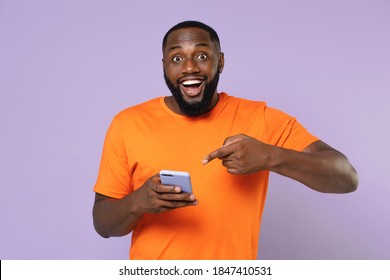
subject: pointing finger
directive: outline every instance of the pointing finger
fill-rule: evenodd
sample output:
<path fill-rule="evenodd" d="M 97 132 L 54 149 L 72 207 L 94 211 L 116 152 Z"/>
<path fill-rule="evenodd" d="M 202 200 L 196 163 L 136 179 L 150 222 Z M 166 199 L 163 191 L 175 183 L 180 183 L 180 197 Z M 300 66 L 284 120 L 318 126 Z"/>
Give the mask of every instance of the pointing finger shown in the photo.
<path fill-rule="evenodd" d="M 222 158 L 227 156 L 232 153 L 231 149 L 227 146 L 224 146 L 220 148 L 206 156 L 202 161 L 202 165 L 203 163 L 204 165 L 217 158 Z"/>
<path fill-rule="evenodd" d="M 221 150 L 224 148 L 221 148 L 213 152 L 208 155 L 202 160 L 202 164 L 204 164 L 204 165 L 213 160 L 216 158 L 217 158 L 223 155 L 223 151 Z"/>
<path fill-rule="evenodd" d="M 237 138 L 234 136 L 226 139 L 222 147 L 216 150 L 208 155 L 202 160 L 202 164 L 204 164 L 204 165 L 213 160 L 217 158 L 222 158 L 227 156 L 235 151 L 227 147 L 231 146 L 231 145 L 241 141 L 245 139 L 241 138 Z"/>

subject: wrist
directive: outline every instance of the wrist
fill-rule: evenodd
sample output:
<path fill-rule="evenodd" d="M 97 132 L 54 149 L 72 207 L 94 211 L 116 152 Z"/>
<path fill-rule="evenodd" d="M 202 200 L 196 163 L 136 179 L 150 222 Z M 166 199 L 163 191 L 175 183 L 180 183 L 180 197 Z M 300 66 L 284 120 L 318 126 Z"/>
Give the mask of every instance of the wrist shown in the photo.
<path fill-rule="evenodd" d="M 282 148 L 275 146 L 270 145 L 268 155 L 267 153 L 266 164 L 265 169 L 270 171 L 277 172 L 278 169 L 282 166 L 285 150 Z"/>
<path fill-rule="evenodd" d="M 127 211 L 128 215 L 132 217 L 136 217 L 141 218 L 145 212 L 141 204 L 139 203 L 137 203 L 137 201 L 141 201 L 137 198 L 137 191 L 136 191 L 126 196 L 128 197 L 125 197 L 126 202 L 125 203 L 127 207 Z"/>

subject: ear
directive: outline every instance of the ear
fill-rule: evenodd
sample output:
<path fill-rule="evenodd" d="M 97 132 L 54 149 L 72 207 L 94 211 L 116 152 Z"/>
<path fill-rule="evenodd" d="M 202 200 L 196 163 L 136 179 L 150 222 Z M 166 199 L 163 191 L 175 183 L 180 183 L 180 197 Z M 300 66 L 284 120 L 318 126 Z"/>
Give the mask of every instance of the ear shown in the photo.
<path fill-rule="evenodd" d="M 222 52 L 220 52 L 219 56 L 218 69 L 219 73 L 223 73 L 222 72 L 224 68 L 224 53 Z"/>

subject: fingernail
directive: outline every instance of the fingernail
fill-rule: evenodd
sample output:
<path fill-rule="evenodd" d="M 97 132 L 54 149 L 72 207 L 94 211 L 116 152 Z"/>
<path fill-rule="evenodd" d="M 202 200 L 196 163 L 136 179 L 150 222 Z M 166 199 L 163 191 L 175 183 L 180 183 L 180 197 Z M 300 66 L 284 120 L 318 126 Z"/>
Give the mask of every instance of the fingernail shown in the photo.
<path fill-rule="evenodd" d="M 203 159 L 202 162 L 203 166 L 204 165 L 208 163 L 208 160 L 207 159 Z"/>

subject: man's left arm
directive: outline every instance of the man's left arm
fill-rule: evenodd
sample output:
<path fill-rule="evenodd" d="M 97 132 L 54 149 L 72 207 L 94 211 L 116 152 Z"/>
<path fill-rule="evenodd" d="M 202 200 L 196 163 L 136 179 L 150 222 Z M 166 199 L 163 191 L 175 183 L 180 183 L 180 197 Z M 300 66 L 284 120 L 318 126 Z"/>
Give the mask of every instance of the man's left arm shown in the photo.
<path fill-rule="evenodd" d="M 301 152 L 287 149 L 267 144 L 246 135 L 236 135 L 226 139 L 222 147 L 209 154 L 203 159 L 202 163 L 205 164 L 217 158 L 221 160 L 229 173 L 236 174 L 250 174 L 264 170 L 268 170 L 293 179 L 298 181 L 315 190 L 327 193 L 346 193 L 355 191 L 358 184 L 358 177 L 357 173 L 345 155 L 334 149 L 322 141 L 317 141 L 311 144 Z"/>

